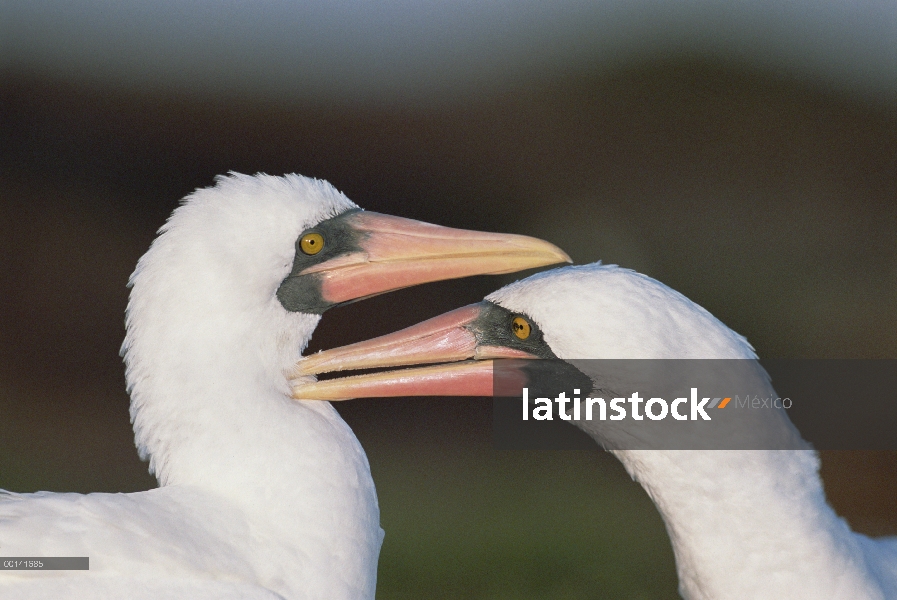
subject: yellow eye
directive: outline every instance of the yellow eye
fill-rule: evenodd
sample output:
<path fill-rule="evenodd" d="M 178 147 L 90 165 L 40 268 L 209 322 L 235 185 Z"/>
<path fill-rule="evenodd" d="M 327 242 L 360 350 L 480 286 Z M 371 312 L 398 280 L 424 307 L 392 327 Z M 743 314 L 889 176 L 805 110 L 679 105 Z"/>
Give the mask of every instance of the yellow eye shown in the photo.
<path fill-rule="evenodd" d="M 315 255 L 323 249 L 324 245 L 324 240 L 323 236 L 317 233 L 309 233 L 302 237 L 300 243 L 300 247 L 303 252 L 308 255 Z"/>
<path fill-rule="evenodd" d="M 521 317 L 515 317 L 512 322 L 512 330 L 516 337 L 522 340 L 526 339 L 530 336 L 531 330 L 531 326 L 528 321 Z"/>

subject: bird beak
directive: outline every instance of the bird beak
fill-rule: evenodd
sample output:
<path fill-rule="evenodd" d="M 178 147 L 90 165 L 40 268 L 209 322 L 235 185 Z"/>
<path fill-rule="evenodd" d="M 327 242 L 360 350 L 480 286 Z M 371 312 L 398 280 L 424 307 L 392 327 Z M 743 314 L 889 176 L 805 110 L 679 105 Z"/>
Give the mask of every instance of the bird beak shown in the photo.
<path fill-rule="evenodd" d="M 460 308 L 394 333 L 311 355 L 298 362 L 290 376 L 294 379 L 293 397 L 297 399 L 344 400 L 363 397 L 424 396 L 493 396 L 493 358 L 533 359 L 538 357 L 521 351 L 500 346 L 481 345 L 471 324 L 480 316 L 484 305 L 480 303 Z M 373 373 L 311 382 L 309 376 L 328 372 L 416 365 L 427 364 L 431 366 Z"/>
<path fill-rule="evenodd" d="M 491 396 L 493 392 L 493 361 L 465 361 L 459 362 L 346 377 L 307 383 L 293 383 L 293 398 L 299 400 L 316 400 L 339 401 L 357 398 L 405 397 L 414 396 Z"/>
<path fill-rule="evenodd" d="M 323 262 L 301 271 L 299 275 L 313 275 L 319 279 L 321 293 L 325 303 L 336 304 L 361 299 L 390 291 L 425 283 L 482 274 L 501 274 L 566 262 L 572 262 L 569 256 L 553 244 L 528 236 L 460 230 L 372 212 L 360 211 L 347 217 L 347 223 L 359 236 L 359 250 Z"/>

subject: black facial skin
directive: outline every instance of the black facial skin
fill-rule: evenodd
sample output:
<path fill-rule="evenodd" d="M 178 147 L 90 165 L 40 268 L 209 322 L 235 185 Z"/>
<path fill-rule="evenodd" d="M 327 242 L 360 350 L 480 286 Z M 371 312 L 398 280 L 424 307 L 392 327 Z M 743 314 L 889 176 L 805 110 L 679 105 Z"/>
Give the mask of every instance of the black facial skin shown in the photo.
<path fill-rule="evenodd" d="M 353 228 L 347 218 L 361 211 L 361 209 L 350 209 L 313 227 L 302 232 L 297 239 L 295 245 L 295 257 L 290 274 L 283 280 L 276 293 L 278 300 L 287 311 L 320 314 L 337 304 L 325 300 L 322 295 L 320 279 L 320 274 L 299 275 L 302 271 L 310 267 L 327 261 L 339 256 L 361 251 L 361 244 L 368 235 Z M 307 255 L 301 248 L 300 243 L 303 237 L 311 233 L 319 233 L 324 239 L 323 249 L 315 255 Z"/>
<path fill-rule="evenodd" d="M 515 313 L 490 301 L 484 301 L 479 304 L 481 308 L 480 315 L 472 322 L 464 327 L 474 334 L 479 346 L 498 346 L 520 350 L 545 359 L 554 359 L 558 358 L 544 340 L 541 330 L 531 318 L 521 313 Z M 512 322 L 518 316 L 524 318 L 531 326 L 530 335 L 525 340 L 519 338 L 513 333 Z"/>
<path fill-rule="evenodd" d="M 482 301 L 480 316 L 465 327 L 475 335 L 479 346 L 499 346 L 523 351 L 538 357 L 541 360 L 523 359 L 499 359 L 494 362 L 495 390 L 498 396 L 520 396 L 520 390 L 512 385 L 504 389 L 503 375 L 506 369 L 511 382 L 514 378 L 510 371 L 525 372 L 531 397 L 555 397 L 559 391 L 578 389 L 584 394 L 591 393 L 594 384 L 590 378 L 568 362 L 559 359 L 544 340 L 543 334 L 537 324 L 527 315 L 513 312 L 489 301 Z M 531 325 L 530 335 L 525 339 L 520 339 L 514 334 L 512 324 L 515 317 L 522 317 Z"/>

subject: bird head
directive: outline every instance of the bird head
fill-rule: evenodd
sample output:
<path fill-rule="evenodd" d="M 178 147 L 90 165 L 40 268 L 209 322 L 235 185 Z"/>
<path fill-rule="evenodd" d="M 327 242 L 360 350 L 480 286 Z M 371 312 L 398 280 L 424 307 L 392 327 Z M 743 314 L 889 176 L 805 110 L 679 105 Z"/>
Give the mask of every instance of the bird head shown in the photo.
<path fill-rule="evenodd" d="M 247 409 L 265 397 L 276 404 L 289 398 L 289 383 L 284 373 L 298 360 L 323 312 L 333 306 L 421 283 L 471 275 L 502 273 L 570 260 L 552 244 L 528 237 L 451 229 L 362 210 L 327 182 L 298 176 L 232 175 L 217 178 L 215 186 L 189 194 L 168 220 L 130 278 L 131 291 L 126 318 L 127 332 L 122 348 L 137 444 L 143 458 L 151 457 L 151 468 L 164 482 L 171 449 L 198 444 L 209 424 L 220 421 L 239 425 Z"/>
<path fill-rule="evenodd" d="M 701 307 L 670 288 L 646 276 L 617 266 L 597 264 L 565 267 L 539 273 L 495 291 L 482 302 L 458 309 L 398 332 L 306 357 L 292 370 L 295 378 L 328 372 L 428 364 L 432 366 L 351 376 L 295 385 L 293 397 L 338 400 L 360 397 L 431 395 L 493 395 L 493 360 L 563 359 L 755 358 L 753 350 L 744 338 L 729 329 Z"/>
<path fill-rule="evenodd" d="M 330 307 L 417 284 L 477 274 L 498 274 L 570 260 L 564 253 L 547 242 L 524 236 L 458 230 L 361 210 L 327 182 L 294 175 L 281 177 L 232 174 L 218 178 L 214 187 L 194 191 L 173 213 L 148 251 L 140 260 L 130 282 L 132 288 L 127 317 L 128 332 L 123 349 L 130 368 L 145 350 L 183 363 L 190 356 L 204 356 L 224 366 L 230 358 L 246 364 L 246 353 L 266 353 L 274 343 L 281 358 L 259 361 L 280 370 L 297 359 L 322 314 Z"/>

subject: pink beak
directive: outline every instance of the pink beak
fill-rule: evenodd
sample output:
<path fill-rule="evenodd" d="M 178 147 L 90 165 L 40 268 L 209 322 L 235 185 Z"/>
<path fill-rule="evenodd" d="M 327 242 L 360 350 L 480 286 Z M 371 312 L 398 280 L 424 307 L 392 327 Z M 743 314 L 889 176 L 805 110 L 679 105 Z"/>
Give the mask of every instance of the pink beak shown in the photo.
<path fill-rule="evenodd" d="M 493 394 L 493 358 L 533 359 L 537 357 L 522 351 L 499 346 L 484 346 L 479 344 L 474 331 L 468 326 L 476 320 L 483 308 L 483 304 L 472 304 L 428 320 L 400 331 L 361 342 L 317 353 L 301 360 L 290 375 L 294 378 L 293 397 L 297 399 L 342 400 L 363 397 L 426 396 L 489 396 Z M 304 377 L 328 372 L 402 366 L 416 364 L 431 364 L 425 367 L 380 372 L 312 382 L 301 381 Z"/>
<path fill-rule="evenodd" d="M 356 300 L 424 283 L 483 274 L 501 274 L 571 261 L 568 255 L 552 244 L 530 236 L 481 232 L 449 228 L 418 221 L 360 210 L 346 219 L 353 229 L 364 237 L 359 251 L 326 261 L 304 270 L 299 275 L 318 274 L 323 300 L 333 304 Z"/>

